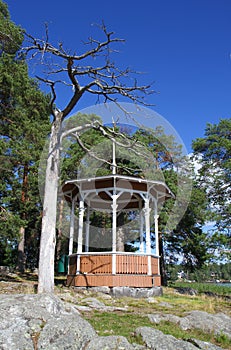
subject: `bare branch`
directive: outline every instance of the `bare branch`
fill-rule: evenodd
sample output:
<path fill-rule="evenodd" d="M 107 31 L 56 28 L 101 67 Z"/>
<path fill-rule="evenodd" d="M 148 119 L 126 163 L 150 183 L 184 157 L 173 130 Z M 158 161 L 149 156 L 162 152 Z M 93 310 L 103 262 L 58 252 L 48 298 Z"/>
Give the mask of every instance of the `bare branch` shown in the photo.
<path fill-rule="evenodd" d="M 131 70 L 130 68 L 120 69 L 111 61 L 110 54 L 115 51 L 110 48 L 113 44 L 124 42 L 124 40 L 115 37 L 113 32 L 107 31 L 106 27 L 103 22 L 100 27 L 106 40 L 99 41 L 91 36 L 86 44 L 92 47 L 81 54 L 72 53 L 65 50 L 62 43 L 59 43 L 57 47 L 49 42 L 48 26 L 45 27 L 45 40 L 37 39 L 27 33 L 25 34 L 28 41 L 29 45 L 23 48 L 23 52 L 29 57 L 37 58 L 40 53 L 42 65 L 47 66 L 49 79 L 39 76 L 39 80 L 51 87 L 52 96 L 51 105 L 55 105 L 56 97 L 55 87 L 58 82 L 70 89 L 70 98 L 66 106 L 62 110 L 63 119 L 72 111 L 83 94 L 88 93 L 95 95 L 98 101 L 102 100 L 104 102 L 110 101 L 118 104 L 118 97 L 122 96 L 135 103 L 150 106 L 151 104 L 146 102 L 145 98 L 149 95 L 155 93 L 151 88 L 151 84 L 143 85 L 138 85 L 137 81 L 134 77 L 132 85 L 127 85 L 127 78 L 131 81 L 131 77 L 141 74 Z M 93 61 L 92 65 L 88 63 L 94 58 L 98 59 Z M 46 55 L 48 60 L 44 60 Z M 86 64 L 80 64 L 86 62 Z"/>

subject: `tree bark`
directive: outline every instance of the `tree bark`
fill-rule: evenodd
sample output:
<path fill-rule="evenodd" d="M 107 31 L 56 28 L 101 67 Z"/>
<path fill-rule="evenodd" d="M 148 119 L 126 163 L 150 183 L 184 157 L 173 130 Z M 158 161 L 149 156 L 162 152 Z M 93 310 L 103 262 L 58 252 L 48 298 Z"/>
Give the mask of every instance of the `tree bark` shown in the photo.
<path fill-rule="evenodd" d="M 19 235 L 18 252 L 17 270 L 22 273 L 25 271 L 26 262 L 25 247 L 25 226 L 21 226 L 19 231 Z M 24 208 L 27 199 L 28 179 L 28 164 L 26 164 L 25 166 L 24 164 L 23 175 L 22 189 L 21 198 L 22 205 Z M 21 219 L 25 220 L 26 219 L 26 215 L 25 210 L 21 215 Z"/>
<path fill-rule="evenodd" d="M 62 117 L 62 112 L 57 112 L 55 120 L 52 125 L 50 138 L 49 151 L 47 161 L 45 183 L 43 210 L 42 227 L 40 246 L 38 284 L 38 293 L 54 293 L 54 265 L 55 255 L 56 233 L 57 199 L 59 175 L 60 140 Z"/>
<path fill-rule="evenodd" d="M 124 213 L 122 212 L 118 215 L 117 222 L 117 233 L 116 250 L 119 252 L 124 252 L 125 248 L 124 246 L 125 244 L 125 235 L 123 227 L 124 223 Z"/>
<path fill-rule="evenodd" d="M 167 286 L 167 276 L 165 263 L 164 258 L 163 244 L 162 233 L 160 233 L 159 236 L 159 246 L 160 262 L 160 267 L 161 281 L 161 285 L 163 286 Z"/>
<path fill-rule="evenodd" d="M 17 268 L 19 272 L 24 273 L 25 271 L 26 260 L 25 251 L 25 227 L 21 226 L 19 231 L 20 239 L 18 245 L 18 257 Z"/>

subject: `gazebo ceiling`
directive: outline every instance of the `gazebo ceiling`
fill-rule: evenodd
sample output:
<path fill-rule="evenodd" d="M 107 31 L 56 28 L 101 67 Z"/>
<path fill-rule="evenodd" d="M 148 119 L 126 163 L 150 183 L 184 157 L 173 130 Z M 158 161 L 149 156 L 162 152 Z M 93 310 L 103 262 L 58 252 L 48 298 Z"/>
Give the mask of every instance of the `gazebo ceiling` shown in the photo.
<path fill-rule="evenodd" d="M 78 203 L 80 197 L 82 197 L 87 205 L 91 208 L 97 210 L 102 210 L 111 211 L 112 199 L 113 192 L 118 195 L 117 199 L 118 211 L 122 210 L 137 209 L 144 206 L 143 205 L 144 198 L 148 197 L 152 200 L 157 200 L 158 202 L 162 202 L 169 198 L 174 198 L 174 195 L 165 183 L 160 181 L 152 181 L 134 177 L 124 176 L 116 174 L 107 176 L 85 179 L 79 179 L 66 181 L 62 187 L 62 191 L 66 200 L 71 203 L 75 197 Z"/>

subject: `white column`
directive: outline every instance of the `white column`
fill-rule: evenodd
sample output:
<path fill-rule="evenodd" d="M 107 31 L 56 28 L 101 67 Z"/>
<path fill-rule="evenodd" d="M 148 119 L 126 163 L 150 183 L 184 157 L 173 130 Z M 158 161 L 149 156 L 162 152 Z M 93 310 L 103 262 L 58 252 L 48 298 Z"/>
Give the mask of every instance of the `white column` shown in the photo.
<path fill-rule="evenodd" d="M 73 198 L 72 201 L 71 211 L 70 224 L 69 242 L 69 255 L 73 254 L 73 247 L 74 231 L 74 221 L 75 217 L 74 213 L 75 209 L 75 198 Z"/>
<path fill-rule="evenodd" d="M 155 229 L 155 245 L 156 255 L 159 256 L 159 241 L 158 226 L 158 221 L 159 215 L 154 215 Z"/>
<path fill-rule="evenodd" d="M 77 257 L 78 255 L 77 262 L 77 274 L 80 273 L 80 260 L 81 256 L 80 255 L 82 252 L 83 234 L 83 227 L 84 209 L 84 202 L 81 198 L 80 200 L 79 207 L 79 223 L 78 236 L 78 240 Z"/>
<path fill-rule="evenodd" d="M 143 240 L 144 236 L 143 238 L 144 230 L 144 222 L 143 211 L 144 210 L 140 209 L 140 252 L 143 253 L 144 253 L 144 238 Z"/>
<path fill-rule="evenodd" d="M 90 208 L 88 205 L 87 210 L 86 226 L 85 241 L 85 252 L 89 252 L 89 237 L 90 221 Z"/>
<path fill-rule="evenodd" d="M 159 240 L 158 223 L 158 219 L 159 217 L 158 212 L 157 203 L 155 203 L 155 209 L 154 216 L 155 232 L 155 246 L 156 254 L 158 258 L 158 274 L 160 274 L 159 257 Z"/>
<path fill-rule="evenodd" d="M 151 247 L 150 230 L 150 212 L 151 210 L 149 206 L 149 199 L 145 199 L 145 206 L 144 210 L 145 214 L 145 219 L 146 237 L 146 253 L 148 257 L 148 275 L 150 275 L 152 274 L 151 263 Z"/>
<path fill-rule="evenodd" d="M 114 193 L 112 196 L 113 203 L 112 206 L 112 274 L 116 274 L 116 240 L 117 222 L 116 224 L 117 217 L 116 213 L 117 207 L 117 196 L 114 191 Z"/>

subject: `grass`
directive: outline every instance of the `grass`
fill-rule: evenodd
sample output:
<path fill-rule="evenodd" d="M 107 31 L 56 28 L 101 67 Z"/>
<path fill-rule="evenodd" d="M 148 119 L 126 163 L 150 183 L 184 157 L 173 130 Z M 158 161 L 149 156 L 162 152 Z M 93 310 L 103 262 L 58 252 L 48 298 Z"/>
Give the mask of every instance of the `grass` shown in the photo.
<path fill-rule="evenodd" d="M 221 296 L 230 296 L 231 298 L 231 287 L 220 284 L 210 283 L 186 282 L 176 282 L 171 285 L 174 288 L 190 288 L 194 289 L 198 291 L 198 293 L 209 293 Z"/>
<path fill-rule="evenodd" d="M 136 315 L 132 313 L 110 312 L 103 312 L 95 311 L 90 315 L 84 317 L 91 323 L 91 324 L 100 336 L 111 335 L 118 335 L 126 337 L 130 342 L 137 342 L 137 338 L 135 335 L 135 329 L 142 325 L 143 326 L 152 326 L 152 324 L 149 320 L 147 316 Z"/>
<path fill-rule="evenodd" d="M 143 344 L 141 337 L 136 335 L 135 330 L 139 327 L 143 326 L 151 327 L 157 329 L 161 331 L 165 334 L 170 334 L 179 339 L 187 340 L 195 338 L 203 341 L 212 343 L 224 348 L 225 349 L 231 349 L 231 340 L 223 334 L 217 336 L 212 333 L 205 333 L 199 330 L 190 330 L 186 331 L 182 330 L 179 326 L 170 322 L 163 321 L 156 325 L 150 322 L 147 316 L 137 314 L 133 313 L 104 312 L 94 311 L 93 313 L 89 314 L 85 317 L 97 332 L 101 336 L 114 335 L 118 335 L 123 336 L 127 338 L 129 342 L 134 343 Z"/>
<path fill-rule="evenodd" d="M 170 334 L 179 339 L 187 340 L 193 338 L 212 343 L 225 349 L 231 350 L 231 340 L 223 334 L 217 335 L 210 333 L 206 333 L 196 329 L 184 331 L 177 325 L 171 322 L 163 321 L 158 324 L 151 323 L 147 315 L 153 313 L 163 313 L 173 314 L 179 316 L 183 316 L 193 310 L 199 310 L 211 313 L 225 312 L 231 316 L 230 301 L 222 297 L 212 297 L 204 294 L 200 294 L 192 296 L 179 294 L 172 288 L 164 288 L 163 296 L 154 298 L 158 302 L 150 303 L 145 299 L 124 298 L 114 299 L 103 301 L 109 305 L 123 307 L 127 306 L 128 311 L 108 312 L 93 311 L 83 315 L 92 325 L 101 336 L 110 335 L 121 335 L 126 337 L 130 343 L 135 342 L 142 345 L 142 339 L 135 334 L 136 328 L 146 326 L 160 330 L 165 334 Z"/>
<path fill-rule="evenodd" d="M 106 305 L 117 307 L 126 307 L 126 311 L 102 312 L 94 310 L 87 313 L 82 312 L 82 316 L 89 321 L 100 336 L 113 335 L 118 335 L 125 336 L 130 343 L 135 343 L 142 344 L 142 338 L 134 333 L 137 327 L 144 326 L 153 327 L 161 331 L 166 334 L 170 334 L 177 338 L 186 340 L 195 338 L 215 344 L 225 349 L 231 350 L 231 341 L 225 334 L 215 335 L 211 333 L 205 333 L 199 330 L 184 331 L 174 323 L 163 321 L 156 325 L 151 323 L 147 315 L 152 313 L 171 314 L 179 316 L 183 316 L 188 312 L 195 310 L 205 311 L 211 313 L 223 312 L 231 316 L 231 305 L 230 301 L 231 293 L 231 288 L 223 286 L 206 283 L 175 283 L 170 287 L 164 287 L 162 296 L 154 298 L 153 303 L 148 302 L 147 299 L 121 298 L 109 298 L 105 300 L 103 296 L 88 291 L 82 295 L 71 289 L 64 286 L 65 276 L 56 276 L 55 283 L 55 288 L 57 295 L 66 291 L 66 299 L 68 294 L 73 298 L 69 301 L 80 304 L 84 304 L 84 299 L 88 296 L 95 297 Z M 0 279 L 0 293 L 36 293 L 37 279 L 37 275 L 23 274 L 13 274 Z M 192 295 L 181 294 L 177 292 L 177 287 L 189 288 L 189 287 L 198 291 L 197 295 Z"/>

